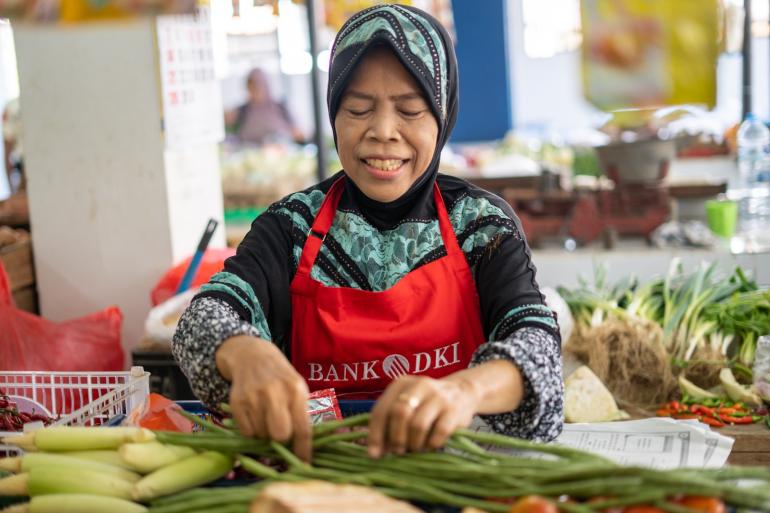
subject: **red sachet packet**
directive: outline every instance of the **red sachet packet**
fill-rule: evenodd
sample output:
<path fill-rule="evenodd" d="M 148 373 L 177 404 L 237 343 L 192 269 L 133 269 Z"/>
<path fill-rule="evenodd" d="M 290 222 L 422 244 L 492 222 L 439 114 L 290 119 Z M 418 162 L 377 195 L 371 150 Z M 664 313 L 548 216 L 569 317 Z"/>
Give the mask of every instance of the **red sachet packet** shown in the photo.
<path fill-rule="evenodd" d="M 308 412 L 313 424 L 334 420 L 341 420 L 342 417 L 335 390 L 332 388 L 320 390 L 311 393 L 308 399 Z"/>

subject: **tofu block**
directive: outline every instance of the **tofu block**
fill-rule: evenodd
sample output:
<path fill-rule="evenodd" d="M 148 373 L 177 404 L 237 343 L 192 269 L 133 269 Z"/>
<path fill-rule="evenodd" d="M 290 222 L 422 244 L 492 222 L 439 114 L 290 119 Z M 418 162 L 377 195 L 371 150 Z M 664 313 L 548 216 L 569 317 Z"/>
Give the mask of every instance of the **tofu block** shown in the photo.
<path fill-rule="evenodd" d="M 276 483 L 268 485 L 253 501 L 250 508 L 250 513 L 356 513 L 367 512 L 390 513 L 423 513 L 419 509 L 406 502 L 390 498 L 375 490 L 366 487 L 355 485 L 341 485 L 319 481 L 307 481 L 292 483 Z"/>

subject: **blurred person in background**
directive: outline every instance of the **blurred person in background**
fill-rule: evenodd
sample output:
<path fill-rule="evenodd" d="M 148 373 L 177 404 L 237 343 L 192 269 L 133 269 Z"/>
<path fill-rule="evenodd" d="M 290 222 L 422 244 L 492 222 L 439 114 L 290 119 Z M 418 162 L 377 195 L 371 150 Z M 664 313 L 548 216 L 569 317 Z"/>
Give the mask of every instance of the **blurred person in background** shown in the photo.
<path fill-rule="evenodd" d="M 303 143 L 305 139 L 304 135 L 298 128 L 284 104 L 275 100 L 271 94 L 266 74 L 261 69 L 255 68 L 249 74 L 247 79 L 248 101 L 240 107 L 225 114 L 225 121 L 228 132 L 234 134 L 241 143 L 248 144 L 261 144 L 273 142 L 288 142 Z"/>

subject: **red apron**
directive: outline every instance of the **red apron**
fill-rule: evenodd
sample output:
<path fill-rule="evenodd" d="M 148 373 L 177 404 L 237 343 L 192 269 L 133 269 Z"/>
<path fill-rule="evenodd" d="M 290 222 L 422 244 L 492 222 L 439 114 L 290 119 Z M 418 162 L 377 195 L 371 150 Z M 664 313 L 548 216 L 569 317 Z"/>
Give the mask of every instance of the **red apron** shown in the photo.
<path fill-rule="evenodd" d="M 291 284 L 292 316 L 291 363 L 306 380 L 311 391 L 333 387 L 339 396 L 349 399 L 376 398 L 393 379 L 408 373 L 439 378 L 467 367 L 474 351 L 484 341 L 477 290 L 466 258 L 457 241 L 438 187 L 434 183 L 434 195 L 440 228 L 447 255 L 410 272 L 388 290 L 376 292 L 350 288 L 328 287 L 311 278 L 310 272 L 333 220 L 344 188 L 344 177 L 332 185 L 319 210 L 304 246 L 297 272 Z"/>

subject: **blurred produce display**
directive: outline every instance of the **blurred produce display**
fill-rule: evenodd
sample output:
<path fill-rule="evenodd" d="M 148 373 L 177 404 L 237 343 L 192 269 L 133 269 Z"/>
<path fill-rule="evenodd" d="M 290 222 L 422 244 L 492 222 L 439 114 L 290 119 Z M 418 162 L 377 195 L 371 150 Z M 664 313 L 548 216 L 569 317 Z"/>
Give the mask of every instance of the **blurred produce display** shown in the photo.
<path fill-rule="evenodd" d="M 559 292 L 568 304 L 575 321 L 575 328 L 566 348 L 589 366 L 618 399 L 642 406 L 648 406 L 672 399 L 680 388 L 685 395 L 703 398 L 709 389 L 719 387 L 710 398 L 728 397 L 735 401 L 748 402 L 750 397 L 757 398 L 751 367 L 754 363 L 758 338 L 770 333 L 770 289 L 761 289 L 738 267 L 729 275 L 720 274 L 715 265 L 702 264 L 694 270 L 686 270 L 676 258 L 665 277 L 643 283 L 632 277 L 610 284 L 600 268 L 593 283 L 582 282 L 576 289 L 559 288 Z M 751 385 L 745 388 L 732 374 Z M 758 407 L 763 401 L 752 399 Z"/>
<path fill-rule="evenodd" d="M 315 149 L 312 145 L 304 146 L 271 144 L 261 146 L 232 148 L 224 146 L 220 157 L 223 189 L 226 210 L 231 212 L 230 219 L 242 219 L 244 210 L 255 209 L 261 210 L 289 194 L 306 188 L 317 182 Z M 329 165 L 327 176 L 337 172 L 341 167 L 335 154 Z"/>

